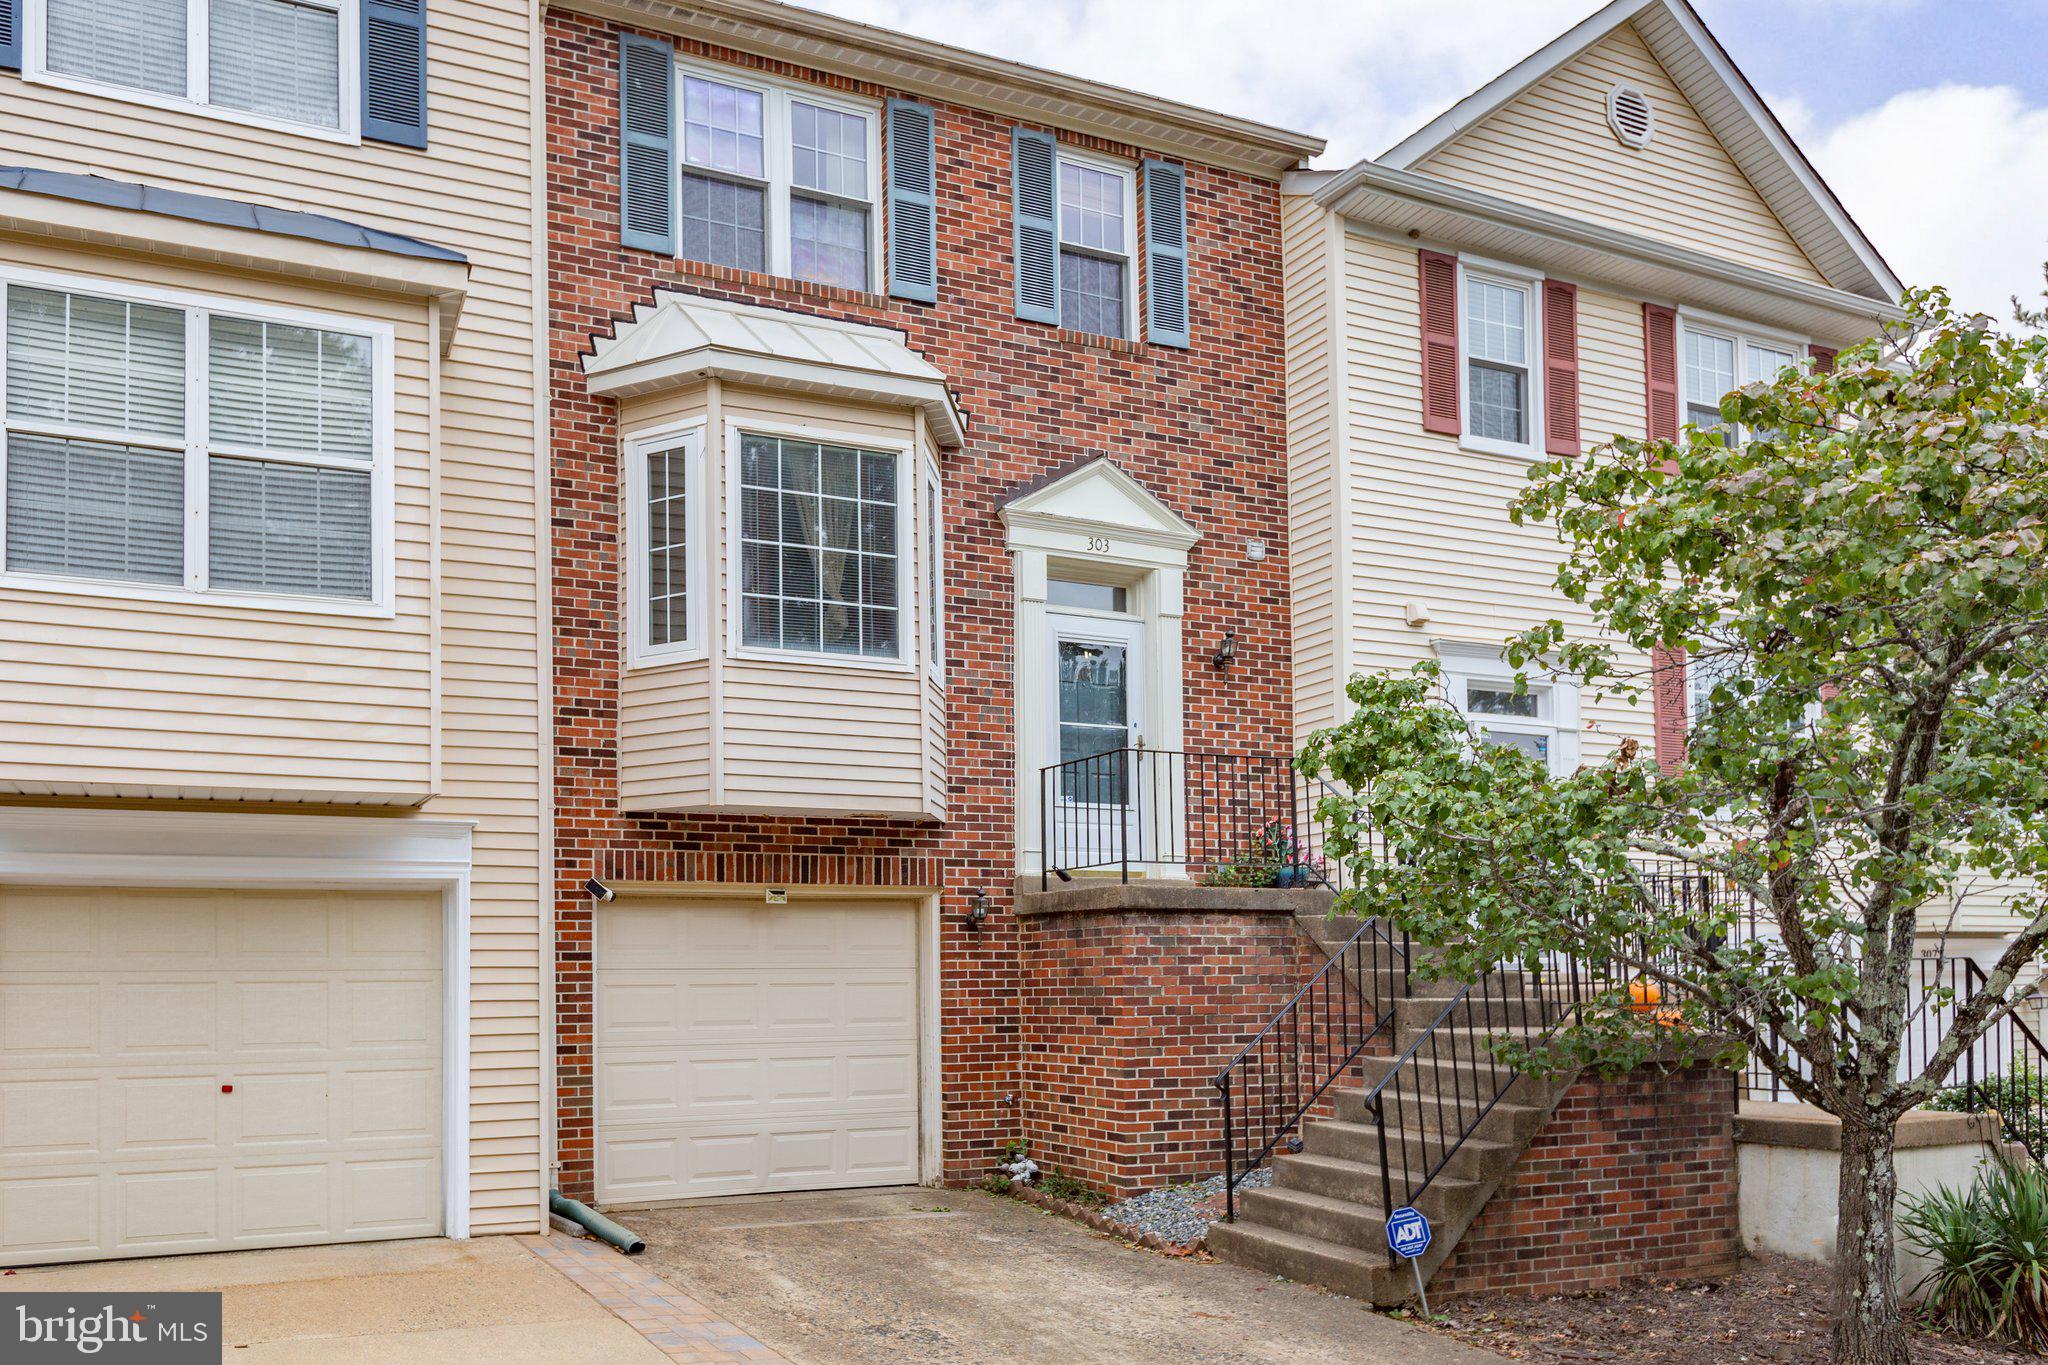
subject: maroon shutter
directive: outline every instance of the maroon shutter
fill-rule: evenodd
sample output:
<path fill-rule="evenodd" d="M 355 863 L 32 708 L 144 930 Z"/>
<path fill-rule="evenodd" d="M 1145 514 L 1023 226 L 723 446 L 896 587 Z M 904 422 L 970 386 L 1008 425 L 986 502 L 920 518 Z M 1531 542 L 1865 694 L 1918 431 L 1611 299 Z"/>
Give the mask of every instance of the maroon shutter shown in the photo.
<path fill-rule="evenodd" d="M 1423 249 L 1419 254 L 1419 277 L 1422 347 L 1423 426 L 1426 431 L 1457 435 L 1461 429 L 1457 327 L 1457 274 L 1455 257 Z"/>
<path fill-rule="evenodd" d="M 1543 285 L 1543 312 L 1545 447 L 1548 454 L 1569 457 L 1583 454 L 1580 433 L 1578 356 L 1576 318 L 1576 287 L 1569 283 L 1546 280 Z"/>
<path fill-rule="evenodd" d="M 1838 353 L 1836 349 L 1813 345 L 1808 348 L 1815 372 L 1825 374 L 1833 371 Z"/>
<path fill-rule="evenodd" d="M 1653 440 L 1677 441 L 1679 432 L 1676 315 L 1673 308 L 1647 303 L 1643 306 L 1646 382 L 1647 436 Z"/>
<path fill-rule="evenodd" d="M 1646 382 L 1647 435 L 1652 439 L 1676 441 L 1679 434 L 1676 316 L 1673 308 L 1647 303 L 1643 305 Z M 1652 650 L 1655 757 L 1665 773 L 1676 772 L 1684 763 L 1688 722 L 1684 652 L 1660 648 Z"/>
<path fill-rule="evenodd" d="M 1668 774 L 1676 772 L 1685 762 L 1688 724 L 1688 696 L 1685 655 L 1683 651 L 1659 647 L 1652 650 L 1654 727 L 1655 757 L 1661 769 Z"/>

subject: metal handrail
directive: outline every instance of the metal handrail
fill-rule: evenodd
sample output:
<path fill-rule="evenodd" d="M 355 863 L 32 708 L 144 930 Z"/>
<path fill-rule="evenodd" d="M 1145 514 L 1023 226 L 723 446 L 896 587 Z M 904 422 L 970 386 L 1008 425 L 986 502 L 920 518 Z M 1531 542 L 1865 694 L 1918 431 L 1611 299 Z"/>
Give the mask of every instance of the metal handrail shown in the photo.
<path fill-rule="evenodd" d="M 1236 1120 L 1245 1122 L 1243 1175 L 1255 1171 L 1374 1040 L 1393 1026 L 1392 993 L 1380 989 L 1384 977 L 1390 986 L 1397 956 L 1404 996 L 1408 985 L 1409 949 L 1405 933 L 1399 943 L 1380 920 L 1366 920 L 1214 1078 L 1221 1110 L 1221 1143 L 1225 1169 L 1226 1218 L 1235 1219 L 1236 1190 L 1240 1182 Z M 1317 1055 L 1324 1060 L 1311 1084 L 1304 1080 L 1304 1062 Z M 1384 945 L 1385 967 L 1367 960 L 1365 948 Z M 1242 1108 L 1233 1113 L 1233 1092 L 1242 1097 Z M 1252 1151 L 1254 1122 L 1261 1140 Z M 1302 1046 L 1306 1023 L 1307 1051 Z M 1368 998 L 1366 981 L 1374 986 Z M 1242 1086 L 1233 1079 L 1242 1072 Z"/>

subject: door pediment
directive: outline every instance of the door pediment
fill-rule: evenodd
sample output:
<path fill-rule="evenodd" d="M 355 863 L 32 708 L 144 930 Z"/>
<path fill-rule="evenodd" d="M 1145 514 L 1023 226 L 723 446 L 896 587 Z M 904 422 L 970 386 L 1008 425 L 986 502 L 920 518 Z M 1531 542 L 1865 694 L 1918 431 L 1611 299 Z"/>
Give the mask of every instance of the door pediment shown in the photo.
<path fill-rule="evenodd" d="M 1184 562 L 1186 551 L 1200 539 L 1200 533 L 1136 479 L 1106 457 L 1098 456 L 1045 482 L 1028 485 L 1003 503 L 998 512 L 1009 533 L 1013 549 L 1033 531 L 1074 531 L 1078 529 L 1098 529 L 1157 548 L 1178 552 Z"/>

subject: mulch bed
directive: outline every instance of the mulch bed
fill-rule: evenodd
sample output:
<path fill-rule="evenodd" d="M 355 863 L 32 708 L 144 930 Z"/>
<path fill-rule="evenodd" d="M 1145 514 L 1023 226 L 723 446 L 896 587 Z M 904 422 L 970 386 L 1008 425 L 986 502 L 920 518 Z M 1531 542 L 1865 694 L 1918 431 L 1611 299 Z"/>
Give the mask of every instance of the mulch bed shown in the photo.
<path fill-rule="evenodd" d="M 1432 1306 L 1440 1317 L 1431 1327 L 1513 1359 L 1541 1362 L 1656 1362 L 1660 1365 L 1737 1365 L 1741 1362 L 1825 1362 L 1828 1356 L 1831 1273 L 1828 1267 L 1777 1256 L 1747 1258 L 1733 1278 L 1717 1283 L 1642 1282 L 1611 1292 L 1541 1298 L 1489 1294 Z M 2006 1347 L 1915 1330 L 1910 1347 L 1915 1364 L 1962 1365 L 2040 1359 Z"/>

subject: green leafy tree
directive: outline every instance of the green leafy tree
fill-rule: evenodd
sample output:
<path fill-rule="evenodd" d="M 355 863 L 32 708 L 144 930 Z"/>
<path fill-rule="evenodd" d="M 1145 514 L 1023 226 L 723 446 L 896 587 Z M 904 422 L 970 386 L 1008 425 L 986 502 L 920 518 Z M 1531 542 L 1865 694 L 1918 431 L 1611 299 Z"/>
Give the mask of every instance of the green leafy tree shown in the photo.
<path fill-rule="evenodd" d="M 1442 951 L 1441 970 L 1461 978 L 1562 953 L 1615 968 L 1581 1011 L 1543 1046 L 1519 1050 L 1524 1065 L 1626 1067 L 1670 1047 L 1731 1061 L 1747 1051 L 1843 1125 L 1834 1359 L 1848 1363 L 1907 1359 L 1894 1270 L 1895 1123 L 1933 1097 L 1964 1050 L 2011 1005 L 2015 979 L 2048 939 L 2048 904 L 2029 890 L 2013 906 L 2025 923 L 1973 997 L 1940 1001 L 1908 989 L 1920 922 L 1967 880 L 1996 877 L 2034 886 L 2048 863 L 2048 573 L 2042 554 L 2048 503 L 2048 340 L 2001 335 L 1987 318 L 1959 316 L 1935 290 L 1908 299 L 1909 324 L 1842 354 L 1830 374 L 1795 368 L 1727 396 L 1720 431 L 1688 429 L 1678 444 L 1619 439 L 1590 457 L 1538 464 L 1511 515 L 1555 526 L 1563 551 L 1555 586 L 1599 625 L 1588 637 L 1552 620 L 1505 643 L 1520 686 L 1544 672 L 1635 699 L 1680 667 L 1707 670 L 1712 695 L 1690 729 L 1687 761 L 1668 771 L 1627 742 L 1610 761 L 1555 779 L 1521 751 L 1481 744 L 1443 698 L 1435 667 L 1351 680 L 1352 718 L 1308 743 L 1302 769 L 1335 775 L 1357 798 L 1323 806 L 1332 848 L 1357 878 L 1344 911 L 1385 916 Z M 1733 894 L 1682 914 L 1645 864 L 1674 859 Z M 1952 1004 L 1949 1030 L 1919 1075 L 1900 1076 L 1901 1044 L 1916 1012 Z M 1658 1011 L 1628 1007 L 1654 982 Z"/>

